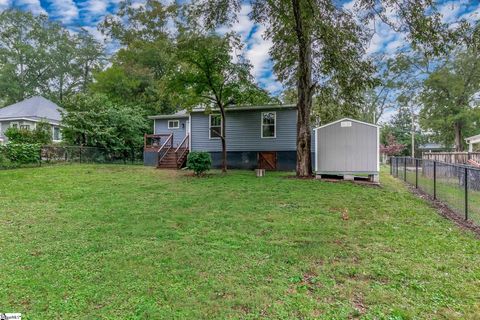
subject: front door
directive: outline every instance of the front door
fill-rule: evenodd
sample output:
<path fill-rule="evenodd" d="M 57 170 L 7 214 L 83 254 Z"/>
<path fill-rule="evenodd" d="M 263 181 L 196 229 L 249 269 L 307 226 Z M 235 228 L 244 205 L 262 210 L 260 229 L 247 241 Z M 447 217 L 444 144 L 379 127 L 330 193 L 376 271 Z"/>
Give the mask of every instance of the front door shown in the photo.
<path fill-rule="evenodd" d="M 272 170 L 276 170 L 277 166 L 277 153 L 275 152 L 259 152 L 258 155 L 258 168 L 261 169 Z"/>

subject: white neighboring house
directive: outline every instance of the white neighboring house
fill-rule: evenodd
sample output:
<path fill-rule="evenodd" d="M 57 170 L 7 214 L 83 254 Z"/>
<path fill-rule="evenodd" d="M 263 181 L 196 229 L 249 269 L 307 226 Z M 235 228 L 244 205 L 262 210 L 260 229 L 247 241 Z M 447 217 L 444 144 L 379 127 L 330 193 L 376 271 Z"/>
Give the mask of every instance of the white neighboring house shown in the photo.
<path fill-rule="evenodd" d="M 466 142 L 469 146 L 468 152 L 473 152 L 474 150 L 473 144 L 480 144 L 480 134 L 471 137 L 465 138 Z"/>
<path fill-rule="evenodd" d="M 33 130 L 39 122 L 46 122 L 51 125 L 52 139 L 54 142 L 58 142 L 62 140 L 61 127 L 61 112 L 64 110 L 56 104 L 46 98 L 39 96 L 35 96 L 0 109 L 0 143 L 4 143 L 8 140 L 5 136 L 4 133 L 8 128 L 13 127 L 30 130 Z"/>

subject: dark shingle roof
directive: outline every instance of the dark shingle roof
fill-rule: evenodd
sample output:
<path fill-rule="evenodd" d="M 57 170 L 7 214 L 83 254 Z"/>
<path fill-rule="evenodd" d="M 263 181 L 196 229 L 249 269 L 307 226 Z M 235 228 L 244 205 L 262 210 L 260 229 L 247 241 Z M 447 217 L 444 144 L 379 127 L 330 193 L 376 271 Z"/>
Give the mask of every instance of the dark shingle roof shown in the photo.
<path fill-rule="evenodd" d="M 25 118 L 36 120 L 40 120 L 44 119 L 56 122 L 60 122 L 62 117 L 60 111 L 64 110 L 56 104 L 49 100 L 40 96 L 34 96 L 34 97 L 24 100 L 6 107 L 0 109 L 0 120 L 16 119 Z"/>

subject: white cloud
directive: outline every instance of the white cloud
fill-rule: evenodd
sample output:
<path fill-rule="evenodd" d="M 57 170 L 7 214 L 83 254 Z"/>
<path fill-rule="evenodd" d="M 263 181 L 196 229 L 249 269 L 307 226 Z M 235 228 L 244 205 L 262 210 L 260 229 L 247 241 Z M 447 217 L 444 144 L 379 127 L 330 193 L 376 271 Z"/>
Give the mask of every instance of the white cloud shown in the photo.
<path fill-rule="evenodd" d="M 24 7 L 27 10 L 34 14 L 47 14 L 47 12 L 43 9 L 41 5 L 40 0 L 15 0 L 14 2 L 10 0 L 10 3 L 20 7 Z M 9 1 L 7 0 L 7 4 Z"/>
<path fill-rule="evenodd" d="M 233 31 L 239 34 L 242 40 L 245 45 L 244 52 L 245 57 L 249 60 L 253 67 L 252 73 L 258 83 L 268 91 L 275 94 L 280 93 L 282 87 L 281 83 L 277 81 L 275 76 L 272 72 L 272 62 L 269 53 L 272 43 L 270 40 L 265 40 L 263 37 L 265 30 L 263 26 L 257 25 L 250 19 L 249 14 L 252 9 L 250 5 L 246 4 L 242 4 L 241 9 L 238 15 L 238 22 L 229 28 L 223 27 L 216 31 L 222 34 Z"/>
<path fill-rule="evenodd" d="M 11 4 L 11 0 L 0 0 L 0 10 L 3 10 L 8 8 Z"/>
<path fill-rule="evenodd" d="M 50 15 L 54 18 L 59 19 L 65 24 L 67 24 L 78 18 L 79 11 L 76 5 L 73 0 L 49 0 L 50 6 L 51 4 Z"/>

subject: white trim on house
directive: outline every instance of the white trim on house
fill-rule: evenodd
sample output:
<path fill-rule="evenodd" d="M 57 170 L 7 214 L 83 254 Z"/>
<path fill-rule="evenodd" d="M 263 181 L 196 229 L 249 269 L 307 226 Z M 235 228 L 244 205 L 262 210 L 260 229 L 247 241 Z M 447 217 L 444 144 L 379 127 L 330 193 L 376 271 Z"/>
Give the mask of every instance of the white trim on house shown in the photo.
<path fill-rule="evenodd" d="M 330 123 L 324 125 L 316 128 L 314 130 L 320 129 L 325 127 L 333 125 L 341 122 L 348 121 L 355 122 L 361 124 L 367 125 L 375 127 L 380 128 L 380 127 L 381 126 L 370 123 L 357 120 L 349 118 L 344 118 L 340 119 Z"/>
<path fill-rule="evenodd" d="M 55 120 L 46 119 L 35 119 L 27 117 L 2 117 L 4 118 L 0 118 L 0 122 L 12 122 L 27 121 L 37 123 L 41 122 L 45 122 L 52 125 L 60 125 L 60 122 Z"/>
<path fill-rule="evenodd" d="M 191 151 L 192 146 L 192 142 L 191 125 L 191 115 L 189 115 L 188 122 L 188 131 L 189 139 L 188 137 L 189 141 L 189 150 L 191 153 L 192 149 Z"/>
<path fill-rule="evenodd" d="M 315 131 L 314 144 L 315 161 L 315 172 L 319 171 L 318 170 L 318 155 L 317 148 L 318 146 L 317 141 L 318 137 L 318 133 L 319 132 Z"/>
<path fill-rule="evenodd" d="M 216 114 L 217 113 L 213 114 L 209 114 L 209 124 L 208 128 L 209 132 L 209 139 L 212 140 L 217 140 L 222 138 L 220 137 L 211 137 L 211 120 L 212 116 L 220 116 L 220 133 L 223 137 L 223 120 L 221 116 L 221 114 Z M 216 125 L 215 127 L 217 127 Z"/>
<path fill-rule="evenodd" d="M 167 128 L 170 129 L 179 129 L 180 127 L 180 120 L 168 120 Z"/>
<path fill-rule="evenodd" d="M 261 112 L 261 138 L 264 139 L 271 139 L 276 138 L 276 124 L 277 126 L 276 117 L 276 111 L 264 111 L 266 112 Z M 266 126 L 271 126 L 271 124 L 264 124 L 264 114 L 268 114 L 269 113 L 273 113 L 274 115 L 274 125 L 273 123 L 274 129 L 274 135 L 265 137 L 263 135 L 263 127 Z"/>

